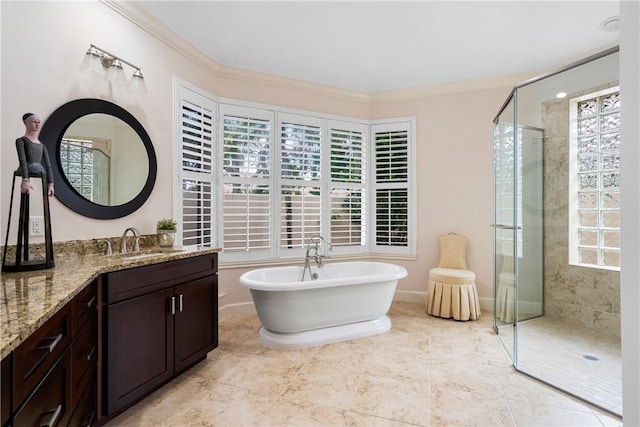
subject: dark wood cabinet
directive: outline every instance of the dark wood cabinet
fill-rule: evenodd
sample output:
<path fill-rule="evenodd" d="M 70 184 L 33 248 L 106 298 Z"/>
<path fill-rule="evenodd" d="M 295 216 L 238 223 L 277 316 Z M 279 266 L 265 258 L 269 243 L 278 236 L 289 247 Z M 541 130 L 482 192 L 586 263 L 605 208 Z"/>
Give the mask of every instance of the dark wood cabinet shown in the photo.
<path fill-rule="evenodd" d="M 97 347 L 97 302 L 94 298 L 97 294 L 97 283 L 93 282 L 48 320 L 14 350 L 9 356 L 2 361 L 2 413 L 3 425 L 24 426 L 66 426 L 71 419 L 72 414 L 81 399 L 87 411 L 97 412 L 97 389 L 96 385 L 97 373 L 96 351 Z M 94 398 L 85 398 L 85 393 L 93 394 Z M 89 389 L 90 382 L 95 389 Z"/>
<path fill-rule="evenodd" d="M 175 324 L 175 355 L 174 360 L 176 374 L 205 358 L 207 353 L 216 347 L 218 343 L 217 334 L 218 315 L 217 300 L 217 275 L 211 275 L 190 282 L 175 288 L 175 295 L 178 307 L 174 318 Z"/>
<path fill-rule="evenodd" d="M 82 290 L 2 360 L 0 378 L 1 426 L 96 426 L 105 424 L 127 408 L 201 360 L 218 345 L 217 270 L 217 252 L 102 274 Z"/>
<path fill-rule="evenodd" d="M 106 283 L 105 346 L 104 380 L 106 392 L 106 417 L 113 417 L 197 362 L 205 358 L 208 352 L 217 347 L 217 253 L 188 259 L 108 273 Z"/>
<path fill-rule="evenodd" d="M 107 374 L 105 378 L 107 393 L 107 414 L 112 414 L 129 405 L 167 381 L 173 374 L 173 320 L 168 307 L 168 302 L 173 295 L 173 288 L 126 300 L 109 306 L 107 310 L 107 353 L 105 367 Z"/>

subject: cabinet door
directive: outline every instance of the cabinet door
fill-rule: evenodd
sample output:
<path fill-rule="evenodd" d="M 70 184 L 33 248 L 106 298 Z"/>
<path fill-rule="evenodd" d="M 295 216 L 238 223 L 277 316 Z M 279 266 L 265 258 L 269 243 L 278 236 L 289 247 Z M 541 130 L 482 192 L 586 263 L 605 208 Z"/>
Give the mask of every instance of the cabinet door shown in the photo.
<path fill-rule="evenodd" d="M 33 393 L 26 401 L 22 408 L 17 411 L 14 420 L 14 426 L 36 426 L 47 427 L 66 426 L 71 414 L 71 361 L 70 354 L 67 350 L 61 357 L 44 379 L 35 389 Z"/>
<path fill-rule="evenodd" d="M 113 414 L 127 407 L 172 377 L 174 365 L 173 326 L 173 317 L 170 308 L 174 288 L 170 288 L 107 306 L 107 324 L 106 373 L 107 415 Z"/>
<path fill-rule="evenodd" d="M 175 296 L 178 308 L 175 317 L 175 369 L 177 373 L 205 358 L 206 354 L 217 346 L 217 275 L 211 275 L 175 287 Z"/>

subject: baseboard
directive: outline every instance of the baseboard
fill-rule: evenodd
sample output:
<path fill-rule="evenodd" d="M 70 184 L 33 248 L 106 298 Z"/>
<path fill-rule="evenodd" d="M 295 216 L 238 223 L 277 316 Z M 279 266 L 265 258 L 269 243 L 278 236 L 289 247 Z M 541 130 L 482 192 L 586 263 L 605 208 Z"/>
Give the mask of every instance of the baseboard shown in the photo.
<path fill-rule="evenodd" d="M 219 321 L 230 317 L 248 315 L 256 315 L 257 313 L 253 302 L 244 302 L 246 303 L 228 304 L 223 306 L 218 309 L 218 313 Z"/>
<path fill-rule="evenodd" d="M 418 291 L 410 291 L 396 290 L 394 296 L 393 300 L 396 301 L 410 302 L 419 303 L 425 304 L 426 300 L 426 292 Z"/>

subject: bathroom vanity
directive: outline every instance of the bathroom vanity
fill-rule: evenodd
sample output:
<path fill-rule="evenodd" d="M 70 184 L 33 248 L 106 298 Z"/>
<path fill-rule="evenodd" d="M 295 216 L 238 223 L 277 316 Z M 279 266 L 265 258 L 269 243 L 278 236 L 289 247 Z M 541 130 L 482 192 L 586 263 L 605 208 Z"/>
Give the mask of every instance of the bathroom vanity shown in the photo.
<path fill-rule="evenodd" d="M 83 426 L 104 424 L 144 397 L 201 360 L 217 345 L 217 248 L 204 250 L 160 252 L 138 258 L 117 256 L 91 255 L 56 259 L 56 269 L 40 272 L 6 274 L 2 276 L 0 329 L 1 333 L 1 404 L 2 426 L 14 425 Z"/>

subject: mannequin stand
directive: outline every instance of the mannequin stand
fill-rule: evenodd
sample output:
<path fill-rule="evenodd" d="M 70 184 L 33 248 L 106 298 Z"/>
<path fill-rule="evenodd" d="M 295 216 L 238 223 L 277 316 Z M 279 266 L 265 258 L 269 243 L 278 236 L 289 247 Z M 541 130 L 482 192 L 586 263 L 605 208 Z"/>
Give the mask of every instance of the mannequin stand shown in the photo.
<path fill-rule="evenodd" d="M 43 205 L 44 211 L 45 253 L 45 259 L 29 259 L 29 206 L 30 194 L 21 192 L 17 242 L 15 254 L 15 263 L 7 263 L 6 260 L 8 239 L 9 237 L 16 177 L 23 179 L 18 170 L 14 174 L 9 211 L 8 222 L 2 261 L 2 272 L 30 271 L 53 268 L 55 266 L 54 259 L 49 204 L 46 181 L 40 174 L 30 174 L 30 178 L 39 178 L 42 182 Z"/>

